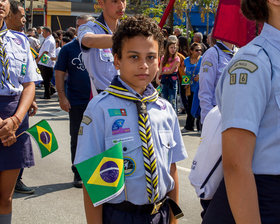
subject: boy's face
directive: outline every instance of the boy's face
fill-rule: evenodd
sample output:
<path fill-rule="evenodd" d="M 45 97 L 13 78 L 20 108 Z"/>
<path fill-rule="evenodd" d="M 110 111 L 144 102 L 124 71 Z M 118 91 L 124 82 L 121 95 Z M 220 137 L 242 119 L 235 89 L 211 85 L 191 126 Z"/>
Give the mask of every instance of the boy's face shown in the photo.
<path fill-rule="evenodd" d="M 120 70 L 120 75 L 121 79 L 137 92 L 142 95 L 147 86 L 154 78 L 158 70 L 158 43 L 152 36 L 148 37 L 140 36 L 135 37 L 123 40 L 122 51 L 122 57 L 120 60 L 116 54 L 114 56 L 114 64 L 117 70 Z"/>
<path fill-rule="evenodd" d="M 126 0 L 99 0 L 99 3 L 102 9 L 104 14 L 114 20 L 118 20 L 118 19 L 122 18 L 125 12 L 126 6 Z"/>

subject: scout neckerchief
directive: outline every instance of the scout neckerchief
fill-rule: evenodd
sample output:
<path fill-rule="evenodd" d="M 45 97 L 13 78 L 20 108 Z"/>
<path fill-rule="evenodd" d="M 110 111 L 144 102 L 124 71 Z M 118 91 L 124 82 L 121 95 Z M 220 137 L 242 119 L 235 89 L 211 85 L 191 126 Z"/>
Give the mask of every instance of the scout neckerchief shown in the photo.
<path fill-rule="evenodd" d="M 103 29 L 106 34 L 109 34 L 110 33 L 108 29 L 105 24 L 106 24 L 104 18 L 103 13 L 101 13 L 101 15 L 94 21 L 93 22 L 97 24 Z"/>
<path fill-rule="evenodd" d="M 144 161 L 146 180 L 147 185 L 146 190 L 147 190 L 149 203 L 156 202 L 159 196 L 158 187 L 158 176 L 156 160 L 153 143 L 152 136 L 151 127 L 147 111 L 147 102 L 155 102 L 158 98 L 158 94 L 156 90 L 152 88 L 151 94 L 147 96 L 140 99 L 135 95 L 127 90 L 120 82 L 116 76 L 111 83 L 111 84 L 105 91 L 117 97 L 132 101 L 136 103 L 137 110 L 138 114 L 138 122 L 139 132 L 142 143 L 142 150 Z"/>
<path fill-rule="evenodd" d="M 9 29 L 4 29 L 0 31 L 0 60 L 2 67 L 1 80 L 2 88 L 4 88 L 4 85 L 5 79 L 10 82 L 10 83 L 14 88 L 14 86 L 10 81 L 9 64 L 9 58 L 8 58 L 3 39 L 6 34 L 8 30 Z"/>
<path fill-rule="evenodd" d="M 225 45 L 220 42 L 218 42 L 217 41 L 216 46 L 225 53 L 227 54 L 232 58 L 234 55 L 234 51 L 229 50 L 226 46 L 223 46 Z"/>

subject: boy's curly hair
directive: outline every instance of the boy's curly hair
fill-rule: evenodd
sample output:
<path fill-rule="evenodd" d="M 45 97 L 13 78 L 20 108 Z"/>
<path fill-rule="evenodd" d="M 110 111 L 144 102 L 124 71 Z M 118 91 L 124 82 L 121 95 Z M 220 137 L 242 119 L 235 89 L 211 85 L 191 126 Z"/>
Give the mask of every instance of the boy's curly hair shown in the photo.
<path fill-rule="evenodd" d="M 142 15 L 136 15 L 138 16 L 128 17 L 122 21 L 120 25 L 118 27 L 116 32 L 113 36 L 113 45 L 112 50 L 114 55 L 117 54 L 119 59 L 120 58 L 122 57 L 121 52 L 122 52 L 123 42 L 126 39 L 132 38 L 136 36 L 143 35 L 144 37 L 148 37 L 153 36 L 154 40 L 158 41 L 159 49 L 160 50 L 163 45 L 163 40 L 164 40 L 162 32 L 160 28 L 156 23 L 156 22 L 149 18 Z"/>

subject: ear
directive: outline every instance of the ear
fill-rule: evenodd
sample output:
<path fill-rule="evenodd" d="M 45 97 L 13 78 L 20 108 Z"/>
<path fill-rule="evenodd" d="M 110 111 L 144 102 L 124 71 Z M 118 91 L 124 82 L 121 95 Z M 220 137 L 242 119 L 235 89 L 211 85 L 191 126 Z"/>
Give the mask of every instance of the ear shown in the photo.
<path fill-rule="evenodd" d="M 280 0 L 267 0 L 267 2 L 271 4 L 276 6 L 280 6 Z"/>
<path fill-rule="evenodd" d="M 114 54 L 114 65 L 117 71 L 118 70 L 120 69 L 120 60 L 117 54 Z"/>

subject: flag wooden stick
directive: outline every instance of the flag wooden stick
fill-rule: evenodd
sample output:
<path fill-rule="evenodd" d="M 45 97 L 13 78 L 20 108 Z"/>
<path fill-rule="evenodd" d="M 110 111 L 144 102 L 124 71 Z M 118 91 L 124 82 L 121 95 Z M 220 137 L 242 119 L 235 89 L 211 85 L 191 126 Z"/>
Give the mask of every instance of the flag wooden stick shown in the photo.
<path fill-rule="evenodd" d="M 24 130 L 23 132 L 16 136 L 16 138 L 20 137 L 21 135 L 25 133 Z"/>

